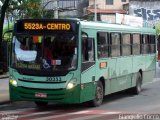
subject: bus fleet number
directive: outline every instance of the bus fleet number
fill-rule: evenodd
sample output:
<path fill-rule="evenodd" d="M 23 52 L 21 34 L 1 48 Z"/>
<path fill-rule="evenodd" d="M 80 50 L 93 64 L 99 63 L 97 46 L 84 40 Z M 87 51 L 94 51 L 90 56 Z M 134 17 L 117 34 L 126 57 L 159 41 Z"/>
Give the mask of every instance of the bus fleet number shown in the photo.
<path fill-rule="evenodd" d="M 50 82 L 61 82 L 61 78 L 59 77 L 47 77 L 47 80 L 45 81 Z"/>

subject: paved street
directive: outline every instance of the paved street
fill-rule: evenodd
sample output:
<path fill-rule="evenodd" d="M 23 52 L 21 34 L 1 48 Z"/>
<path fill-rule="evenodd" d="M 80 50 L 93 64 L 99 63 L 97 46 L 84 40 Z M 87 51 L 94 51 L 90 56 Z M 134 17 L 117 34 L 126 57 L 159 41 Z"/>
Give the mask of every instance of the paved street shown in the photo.
<path fill-rule="evenodd" d="M 155 79 L 154 79 L 152 83 L 147 84 L 143 86 L 143 91 L 138 96 L 136 95 L 132 95 L 126 92 L 121 92 L 107 96 L 105 98 L 103 103 L 104 104 L 99 107 L 91 108 L 84 104 L 74 105 L 60 105 L 51 103 L 45 108 L 40 109 L 36 108 L 35 104 L 31 102 L 17 102 L 0 105 L 0 120 L 5 118 L 9 116 L 10 117 L 20 120 L 28 119 L 33 120 L 86 120 L 117 120 L 121 118 L 123 114 L 131 114 L 135 115 L 140 114 L 140 115 L 151 114 L 156 114 L 160 113 L 160 93 L 159 95 L 160 87 L 160 69 L 158 66 L 157 68 L 157 74 Z M 7 80 L 1 80 L 4 82 L 1 82 L 2 86 L 1 85 L 1 90 L 2 92 L 2 87 L 5 88 L 5 85 L 9 81 Z M 3 93 L 6 93 L 7 89 L 5 89 Z M 1 98 L 2 100 L 2 95 Z"/>

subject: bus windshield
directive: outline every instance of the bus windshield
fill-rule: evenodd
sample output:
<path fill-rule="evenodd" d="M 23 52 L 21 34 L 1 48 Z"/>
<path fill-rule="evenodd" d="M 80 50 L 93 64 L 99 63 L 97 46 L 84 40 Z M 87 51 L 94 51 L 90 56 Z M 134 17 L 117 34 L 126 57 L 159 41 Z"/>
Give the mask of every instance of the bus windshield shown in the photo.
<path fill-rule="evenodd" d="M 72 70 L 76 68 L 77 62 L 77 45 L 76 35 L 74 34 L 60 34 L 56 33 L 58 34 L 46 35 L 34 35 L 22 34 L 13 36 L 12 58 L 12 65 L 14 68 L 38 70 L 39 71 L 43 70 L 49 72 L 47 71 L 52 71 L 56 70 L 60 71 L 61 70 Z"/>

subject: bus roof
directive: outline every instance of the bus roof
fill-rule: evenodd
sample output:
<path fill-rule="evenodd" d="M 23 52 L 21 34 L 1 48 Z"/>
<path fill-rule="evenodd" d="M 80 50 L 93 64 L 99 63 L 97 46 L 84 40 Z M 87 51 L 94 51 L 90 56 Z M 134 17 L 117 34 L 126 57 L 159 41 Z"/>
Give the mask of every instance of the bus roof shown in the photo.
<path fill-rule="evenodd" d="M 110 24 L 102 22 L 85 21 L 80 21 L 81 27 L 84 28 L 90 28 L 100 30 L 117 31 L 126 32 L 141 33 L 148 33 L 155 34 L 156 32 L 156 30 L 152 28 L 142 27 L 135 27 L 124 25 L 114 24 Z"/>

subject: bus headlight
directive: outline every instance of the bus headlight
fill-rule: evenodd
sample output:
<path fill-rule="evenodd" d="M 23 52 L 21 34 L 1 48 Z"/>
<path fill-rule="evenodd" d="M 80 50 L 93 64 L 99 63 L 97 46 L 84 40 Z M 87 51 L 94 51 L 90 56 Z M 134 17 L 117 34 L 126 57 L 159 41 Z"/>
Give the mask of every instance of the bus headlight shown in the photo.
<path fill-rule="evenodd" d="M 66 89 L 70 89 L 74 88 L 77 84 L 77 83 L 76 79 L 74 79 L 70 81 L 67 85 Z"/>
<path fill-rule="evenodd" d="M 17 81 L 13 79 L 10 79 L 9 82 L 10 84 L 16 87 L 17 87 Z"/>

